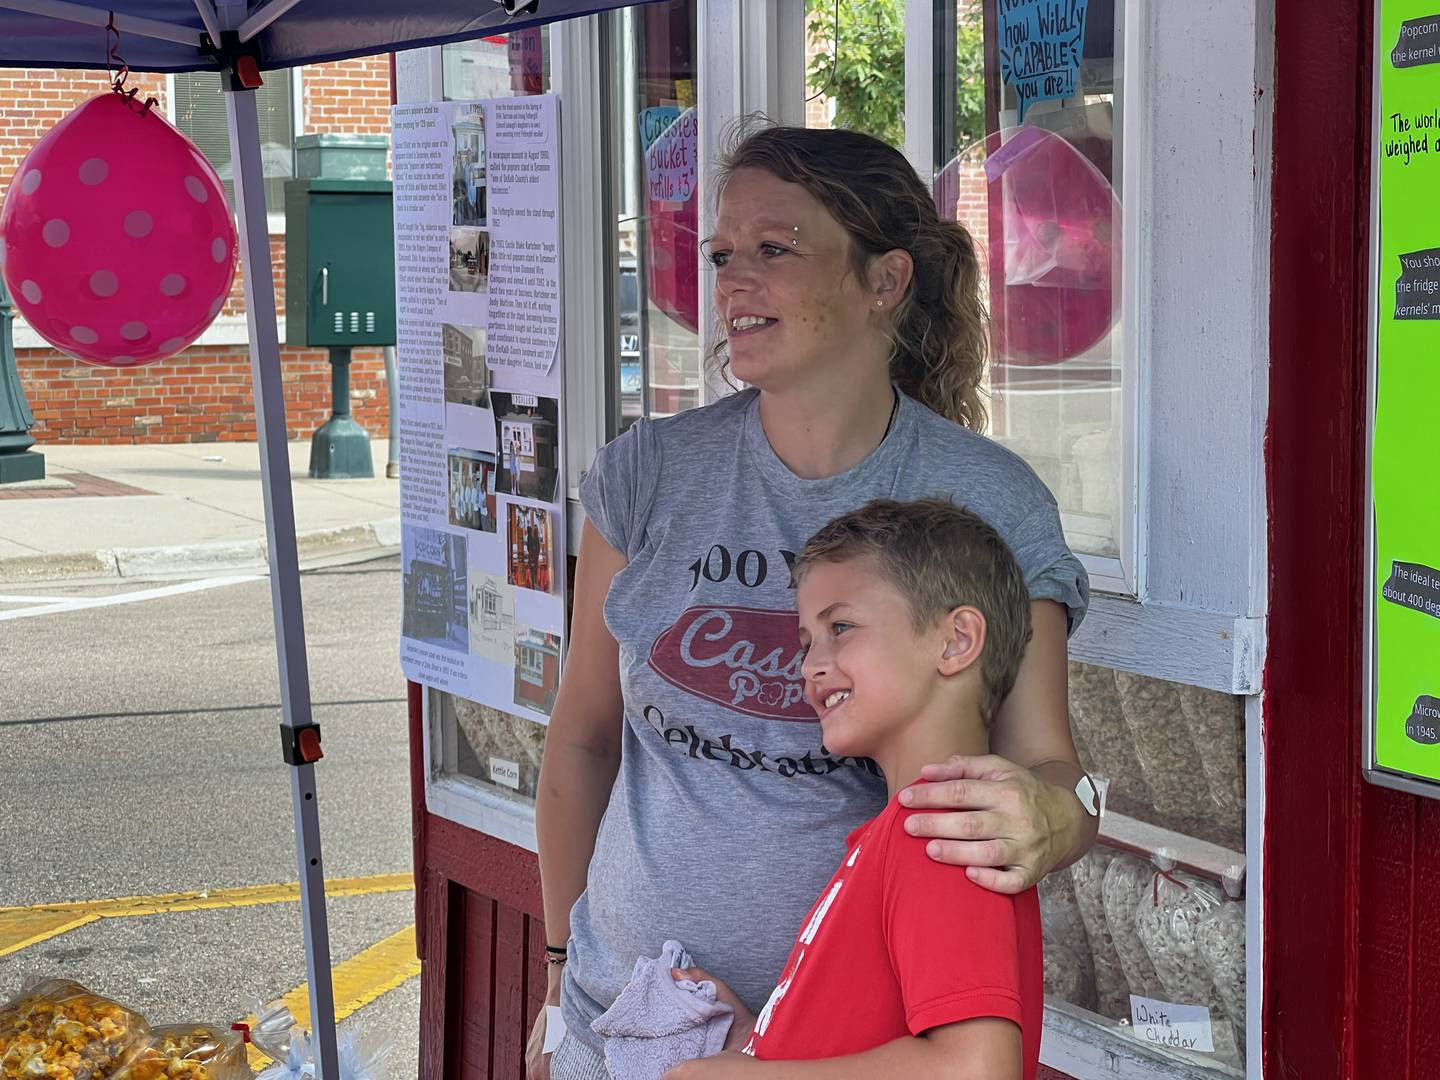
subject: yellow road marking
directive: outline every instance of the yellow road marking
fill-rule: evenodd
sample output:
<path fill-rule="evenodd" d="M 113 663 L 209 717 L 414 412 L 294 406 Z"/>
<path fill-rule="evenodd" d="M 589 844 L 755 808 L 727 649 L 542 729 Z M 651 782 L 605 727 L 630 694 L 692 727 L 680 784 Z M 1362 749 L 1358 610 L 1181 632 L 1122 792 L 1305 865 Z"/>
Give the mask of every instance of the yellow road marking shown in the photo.
<path fill-rule="evenodd" d="M 188 892 L 16 907 L 0 908 L 0 957 L 14 953 L 100 919 L 107 918 L 216 909 L 298 901 L 301 893 L 297 882 L 221 889 L 205 892 Z M 335 879 L 326 882 L 326 898 L 406 891 L 414 888 L 413 874 L 399 873 Z"/>
<path fill-rule="evenodd" d="M 411 924 L 332 968 L 332 985 L 337 1023 L 383 995 L 418 975 L 421 967 L 416 951 L 415 925 Z M 291 1011 L 297 1023 L 307 1029 L 312 1028 L 308 982 L 303 982 L 280 999 Z M 269 1059 L 251 1044 L 249 1054 L 252 1065 L 260 1067 Z M 254 1015 L 246 1018 L 245 1023 L 254 1023 Z"/>
<path fill-rule="evenodd" d="M 98 920 L 98 915 L 79 915 L 67 912 L 39 911 L 21 909 L 10 913 L 0 913 L 0 958 Z"/>

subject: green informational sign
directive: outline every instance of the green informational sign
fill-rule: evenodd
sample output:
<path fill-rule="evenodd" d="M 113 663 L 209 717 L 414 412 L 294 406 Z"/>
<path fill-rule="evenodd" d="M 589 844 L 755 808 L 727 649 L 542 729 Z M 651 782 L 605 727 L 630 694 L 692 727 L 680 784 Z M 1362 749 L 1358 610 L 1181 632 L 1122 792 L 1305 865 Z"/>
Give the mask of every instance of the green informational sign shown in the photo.
<path fill-rule="evenodd" d="M 1377 0 L 1374 198 L 1370 452 L 1371 523 L 1369 544 L 1367 776 L 1377 782 L 1440 797 L 1440 0 Z"/>

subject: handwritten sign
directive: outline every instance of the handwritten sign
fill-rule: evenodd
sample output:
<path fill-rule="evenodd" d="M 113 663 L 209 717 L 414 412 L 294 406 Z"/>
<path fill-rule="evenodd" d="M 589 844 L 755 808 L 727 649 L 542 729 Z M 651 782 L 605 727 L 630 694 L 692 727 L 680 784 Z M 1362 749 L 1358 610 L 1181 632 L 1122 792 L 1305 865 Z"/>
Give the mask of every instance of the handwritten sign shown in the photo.
<path fill-rule="evenodd" d="M 648 150 L 655 141 L 671 127 L 682 111 L 678 106 L 664 105 L 643 109 L 639 115 L 639 127 L 642 149 Z"/>
<path fill-rule="evenodd" d="M 520 786 L 520 772 L 518 763 L 490 756 L 488 760 L 490 778 L 492 782 L 518 790 Z"/>
<path fill-rule="evenodd" d="M 696 185 L 697 175 L 697 127 L 695 110 L 691 108 L 680 114 L 654 141 L 645 153 L 647 185 L 649 198 L 654 201 L 685 201 L 691 198 Z"/>
<path fill-rule="evenodd" d="M 1016 89 L 1019 122 L 1023 123 L 1028 107 L 1036 101 L 1070 98 L 1076 94 L 1082 57 L 1088 0 L 999 0 L 1001 28 L 1000 57 L 1002 79 Z"/>
<path fill-rule="evenodd" d="M 1396 68 L 1401 68 L 1440 63 L 1440 14 L 1407 20 L 1401 24 L 1396 43 L 1391 50 L 1391 63 Z"/>
<path fill-rule="evenodd" d="M 1394 319 L 1440 319 L 1440 255 L 1440 247 L 1400 254 L 1401 272 L 1395 283 L 1395 304 Z"/>
<path fill-rule="evenodd" d="M 1136 1037 L 1147 1043 L 1179 1049 L 1214 1053 L 1210 1012 L 1206 1006 L 1177 1004 L 1131 995 L 1132 1027 Z"/>

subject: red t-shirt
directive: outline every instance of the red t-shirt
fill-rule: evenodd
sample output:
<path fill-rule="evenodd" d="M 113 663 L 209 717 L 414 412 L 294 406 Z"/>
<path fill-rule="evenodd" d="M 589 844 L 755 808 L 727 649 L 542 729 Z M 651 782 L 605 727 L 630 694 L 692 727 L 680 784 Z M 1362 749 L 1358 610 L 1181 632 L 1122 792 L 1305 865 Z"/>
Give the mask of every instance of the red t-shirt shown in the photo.
<path fill-rule="evenodd" d="M 846 859 L 819 896 L 797 938 L 777 986 L 760 1015 L 746 1051 L 761 1059 L 807 1060 L 850 1055 L 945 1024 L 983 1017 L 1007 1018 L 1021 1027 L 1025 1080 L 1036 1076 L 1043 1015 L 1043 952 L 1038 900 L 1033 888 L 1016 897 L 995 894 L 972 883 L 962 869 L 933 861 L 925 854 L 925 841 L 906 834 L 902 825 L 912 812 L 893 800 L 881 814 L 849 835 Z"/>

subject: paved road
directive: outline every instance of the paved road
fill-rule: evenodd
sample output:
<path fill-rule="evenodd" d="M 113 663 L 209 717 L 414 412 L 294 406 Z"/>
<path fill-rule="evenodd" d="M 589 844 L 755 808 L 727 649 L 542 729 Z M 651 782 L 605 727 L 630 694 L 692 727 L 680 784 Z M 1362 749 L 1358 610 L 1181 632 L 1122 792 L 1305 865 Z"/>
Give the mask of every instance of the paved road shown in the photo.
<path fill-rule="evenodd" d="M 293 991 L 305 980 L 299 909 L 290 892 L 247 888 L 297 880 L 287 766 L 280 760 L 278 687 L 267 580 L 0 587 L 0 772 L 0 909 L 0 969 L 0 999 L 31 975 L 66 974 L 135 1006 L 156 1020 L 234 1020 L 264 999 Z M 327 756 L 317 770 L 326 878 L 358 879 L 330 903 L 332 958 L 338 964 L 362 956 L 343 972 L 352 1009 L 392 982 L 401 984 L 356 1011 L 353 1021 L 396 1042 L 394 1077 L 415 1076 L 418 988 L 399 940 L 413 921 L 406 726 L 403 677 L 397 660 L 399 559 L 388 558 L 305 573 L 302 583 L 312 690 Z M 35 911 L 39 905 L 161 895 L 156 914 L 134 914 L 126 904 Z M 76 609 L 40 602 L 62 596 L 107 604 Z"/>

